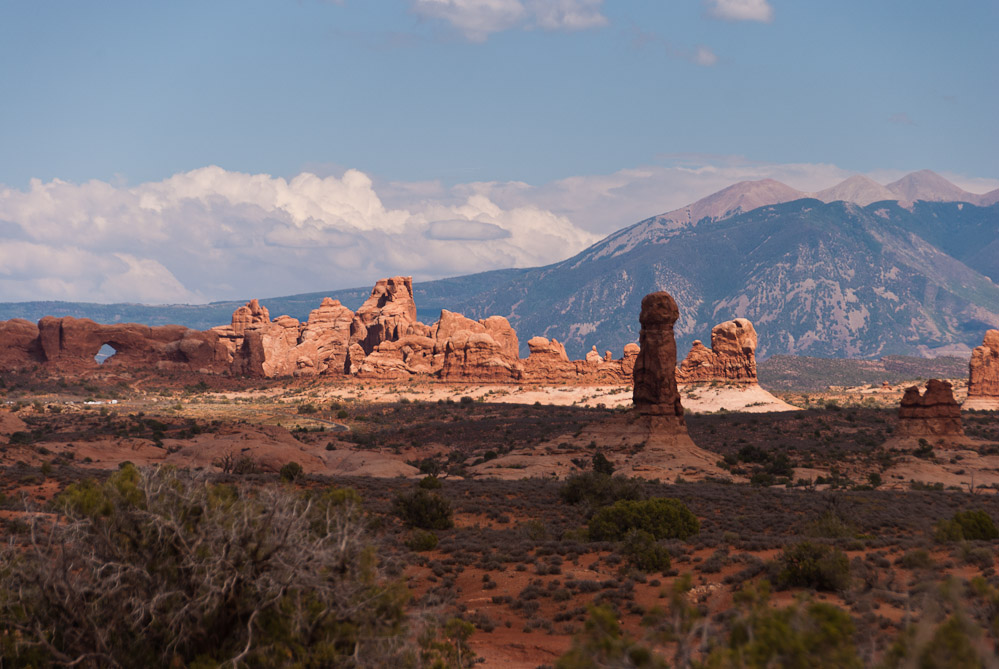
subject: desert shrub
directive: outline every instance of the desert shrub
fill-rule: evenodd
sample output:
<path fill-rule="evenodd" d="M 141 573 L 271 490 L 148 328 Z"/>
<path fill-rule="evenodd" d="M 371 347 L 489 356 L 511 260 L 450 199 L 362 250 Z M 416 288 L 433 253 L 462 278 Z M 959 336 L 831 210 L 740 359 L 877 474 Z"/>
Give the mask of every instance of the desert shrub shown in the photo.
<path fill-rule="evenodd" d="M 273 485 L 251 491 L 232 485 L 211 485 L 204 480 L 166 467 L 144 473 L 129 465 L 102 483 L 89 481 L 69 486 L 56 505 L 66 515 L 58 522 L 47 524 L 40 516 L 25 548 L 5 548 L 0 573 L 0 652 L 11 666 L 79 665 L 84 666 L 385 666 L 411 656 L 404 634 L 407 588 L 380 578 L 376 553 L 357 504 L 330 505 Z"/>
<path fill-rule="evenodd" d="M 778 585 L 782 587 L 801 587 L 827 591 L 843 591 L 849 586 L 850 576 L 850 563 L 846 555 L 841 551 L 825 545 L 808 541 L 804 541 L 785 549 L 779 558 L 780 569 L 777 579 Z"/>
<path fill-rule="evenodd" d="M 589 529 L 590 538 L 597 541 L 606 540 L 614 541 L 623 539 L 628 532 L 633 529 L 643 530 L 656 539 L 685 539 L 698 533 L 700 529 L 699 521 L 689 509 L 679 500 L 667 498 L 653 498 L 645 500 L 623 500 L 598 510 L 590 520 Z"/>
<path fill-rule="evenodd" d="M 279 475 L 282 480 L 289 482 L 293 482 L 301 476 L 303 472 L 302 466 L 298 462 L 291 461 L 282 466 L 279 471 Z"/>
<path fill-rule="evenodd" d="M 855 626 L 849 614 L 835 606 L 825 603 L 812 603 L 805 606 L 798 605 L 775 609 L 760 605 L 754 607 L 750 614 L 735 621 L 731 626 L 728 647 L 721 647 L 712 652 L 704 666 L 711 669 L 763 669 L 771 667 L 780 667 L 800 669 L 860 669 L 863 665 L 854 646 Z"/>
<path fill-rule="evenodd" d="M 934 669 L 938 667 L 950 669 L 977 669 L 988 666 L 987 662 L 993 660 L 994 656 L 986 651 L 984 658 L 980 655 L 973 637 L 981 632 L 962 616 L 955 614 L 944 620 L 937 628 L 928 640 L 912 626 L 900 633 L 886 655 L 882 665 L 887 669 L 898 669 L 915 666 L 928 669 Z"/>
<path fill-rule="evenodd" d="M 935 563 L 928 551 L 924 549 L 916 548 L 918 549 L 909 550 L 898 559 L 896 563 L 907 569 L 915 569 L 920 568 L 925 569 L 933 567 Z"/>
<path fill-rule="evenodd" d="M 637 569 L 644 572 L 662 572 L 667 570 L 671 567 L 670 557 L 668 551 L 656 541 L 652 534 L 640 529 L 631 529 L 625 537 L 621 546 L 621 551 L 632 565 Z"/>
<path fill-rule="evenodd" d="M 310 414 L 314 414 L 318 412 L 318 407 L 311 403 L 303 403 L 298 405 L 297 409 L 297 413 L 305 415 Z"/>
<path fill-rule="evenodd" d="M 951 521 L 960 527 L 962 538 L 969 541 L 980 540 L 990 540 L 999 538 L 999 531 L 990 515 L 983 510 L 967 510 L 956 512 Z"/>
<path fill-rule="evenodd" d="M 452 510 L 449 502 L 437 493 L 421 488 L 409 493 L 402 493 L 396 496 L 393 505 L 394 512 L 407 524 L 413 527 L 428 530 L 440 530 L 453 528 Z"/>
<path fill-rule="evenodd" d="M 639 500 L 644 496 L 642 491 L 641 482 L 636 479 L 618 476 L 614 477 L 604 473 L 593 471 L 574 474 L 568 477 L 559 490 L 560 498 L 568 504 L 587 504 L 593 509 L 622 500 Z"/>
<path fill-rule="evenodd" d="M 812 537 L 833 539 L 854 537 L 857 531 L 838 514 L 832 510 L 827 510 L 820 516 L 807 524 L 805 530 L 807 535 Z"/>
<path fill-rule="evenodd" d="M 442 489 L 443 484 L 437 476 L 429 475 L 420 480 L 418 485 L 421 489 L 432 490 Z"/>
<path fill-rule="evenodd" d="M 437 536 L 434 532 L 425 530 L 416 530 L 411 533 L 406 541 L 406 546 L 412 550 L 418 552 L 428 551 L 434 549 L 437 545 L 439 540 Z"/>
<path fill-rule="evenodd" d="M 622 629 L 617 621 L 618 617 L 614 610 L 607 606 L 594 606 L 589 609 L 589 616 L 584 624 L 584 629 L 574 637 L 569 651 L 559 658 L 555 665 L 555 669 L 597 669 L 605 667 L 631 667 L 643 669 L 664 668 L 668 666 L 663 658 L 653 653 L 648 647 L 635 641 Z"/>
<path fill-rule="evenodd" d="M 608 476 L 612 476 L 614 472 L 614 466 L 600 451 L 592 457 L 592 464 L 593 472 L 599 474 L 603 474 Z"/>
<path fill-rule="evenodd" d="M 990 516 L 983 510 L 958 511 L 951 519 L 938 522 L 934 529 L 934 539 L 940 542 L 949 542 L 967 540 L 989 540 L 999 538 L 999 532 Z"/>
<path fill-rule="evenodd" d="M 20 431 L 15 431 L 9 437 L 9 443 L 12 445 L 26 445 L 32 443 L 33 438 L 30 432 Z"/>
<path fill-rule="evenodd" d="M 420 666 L 432 669 L 468 669 L 474 666 L 478 660 L 467 642 L 475 630 L 473 624 L 460 618 L 451 618 L 441 626 L 431 626 L 425 629 L 419 640 L 420 646 Z"/>

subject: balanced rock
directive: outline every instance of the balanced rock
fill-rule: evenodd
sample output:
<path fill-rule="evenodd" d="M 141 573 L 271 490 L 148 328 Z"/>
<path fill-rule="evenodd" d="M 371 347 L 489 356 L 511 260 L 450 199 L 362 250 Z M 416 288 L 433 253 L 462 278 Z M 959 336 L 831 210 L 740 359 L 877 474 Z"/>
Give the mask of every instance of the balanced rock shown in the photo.
<path fill-rule="evenodd" d="M 690 351 L 677 372 L 677 380 L 684 383 L 716 381 L 752 384 L 758 382 L 755 355 L 758 338 L 754 327 L 748 319 L 738 318 L 715 326 L 711 333 L 711 348 L 706 348 L 700 340 L 695 340 Z"/>
<path fill-rule="evenodd" d="M 926 392 L 921 394 L 917 385 L 906 389 L 900 404 L 897 435 L 901 437 L 919 437 L 962 436 L 961 409 L 954 398 L 951 383 L 944 381 L 933 379 L 926 382 Z"/>
<path fill-rule="evenodd" d="M 982 345 L 973 350 L 969 364 L 969 379 L 968 396 L 964 405 L 964 409 L 989 410 L 999 410 L 999 330 L 991 329 L 986 332 Z"/>

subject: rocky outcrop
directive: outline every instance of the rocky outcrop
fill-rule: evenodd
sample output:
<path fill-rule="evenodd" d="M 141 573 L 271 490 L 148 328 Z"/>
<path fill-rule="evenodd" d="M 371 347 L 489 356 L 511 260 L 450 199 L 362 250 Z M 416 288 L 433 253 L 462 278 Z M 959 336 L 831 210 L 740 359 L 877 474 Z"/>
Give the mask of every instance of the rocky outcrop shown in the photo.
<path fill-rule="evenodd" d="M 648 294 L 642 301 L 640 319 L 640 350 L 635 363 L 633 374 L 633 400 L 636 410 L 643 415 L 675 416 L 683 425 L 683 411 L 675 377 L 676 369 L 676 349 L 674 333 L 674 325 L 679 315 L 678 307 L 672 297 L 666 291 Z"/>
<path fill-rule="evenodd" d="M 758 383 L 755 355 L 758 338 L 754 327 L 748 319 L 738 318 L 716 325 L 711 332 L 711 349 L 705 347 L 699 340 L 695 340 L 690 351 L 681 364 L 677 374 L 677 381 L 682 383 L 701 382 Z"/>
<path fill-rule="evenodd" d="M 999 410 L 999 329 L 987 330 L 983 340 L 983 344 L 973 350 L 969 364 L 969 379 L 968 396 L 964 405 L 964 409 L 987 410 Z"/>
<path fill-rule="evenodd" d="M 905 390 L 899 409 L 899 420 L 896 434 L 900 437 L 933 437 L 962 436 L 961 409 L 954 398 L 951 383 L 944 381 L 933 379 L 926 382 L 926 392 L 921 394 L 917 386 L 910 387 Z"/>
<path fill-rule="evenodd" d="M 39 328 L 35 323 L 22 319 L 13 319 L 8 321 L 0 322 L 0 367 L 7 369 L 23 368 L 41 361 L 42 357 L 39 339 Z"/>
<path fill-rule="evenodd" d="M 162 370 L 179 370 L 213 373 L 225 371 L 228 367 L 228 354 L 225 345 L 215 333 L 193 330 L 180 326 L 149 326 L 131 323 L 115 324 L 99 324 L 88 319 L 45 317 L 36 325 L 20 319 L 0 323 L 0 362 L 6 370 L 40 363 L 67 373 L 84 373 L 98 366 L 95 357 L 106 344 L 116 351 L 104 364 L 110 369 L 153 367 Z"/>
<path fill-rule="evenodd" d="M 418 322 L 416 305 L 413 296 L 412 277 L 396 277 L 378 280 L 372 291 L 371 295 L 355 313 L 350 328 L 350 342 L 359 344 L 367 355 L 373 352 L 381 342 L 396 341 L 407 335 L 414 334 L 424 336 L 428 334 L 426 326 Z"/>
<path fill-rule="evenodd" d="M 673 327 L 679 315 L 676 303 L 667 292 L 655 292 L 643 297 L 640 318 L 640 343 L 633 367 L 633 394 L 634 412 L 629 416 L 617 416 L 585 428 L 580 436 L 599 446 L 625 448 L 629 451 L 618 469 L 622 474 L 671 480 L 679 476 L 721 475 L 717 464 L 718 456 L 697 447 L 689 437 L 676 381 L 676 347 Z"/>
<path fill-rule="evenodd" d="M 505 317 L 493 316 L 478 321 L 444 309 L 436 323 L 428 326 L 418 321 L 410 276 L 378 280 L 367 300 L 356 313 L 332 298 L 325 298 L 304 323 L 285 314 L 272 320 L 268 309 L 255 299 L 234 310 L 229 324 L 201 332 L 177 326 L 152 327 L 132 324 L 101 325 L 85 319 L 45 317 L 36 325 L 24 320 L 0 321 L 0 369 L 23 368 L 40 363 L 64 372 L 83 373 L 97 366 L 94 357 L 104 343 L 113 346 L 117 352 L 106 364 L 115 366 L 148 367 L 259 377 L 350 375 L 373 379 L 424 376 L 458 382 L 526 382 L 542 384 L 629 384 L 641 352 L 637 344 L 626 345 L 622 359 L 614 359 L 610 350 L 601 355 L 595 346 L 583 360 L 569 360 L 564 346 L 557 340 L 537 336 L 529 341 L 530 357 L 520 360 L 518 335 Z"/>

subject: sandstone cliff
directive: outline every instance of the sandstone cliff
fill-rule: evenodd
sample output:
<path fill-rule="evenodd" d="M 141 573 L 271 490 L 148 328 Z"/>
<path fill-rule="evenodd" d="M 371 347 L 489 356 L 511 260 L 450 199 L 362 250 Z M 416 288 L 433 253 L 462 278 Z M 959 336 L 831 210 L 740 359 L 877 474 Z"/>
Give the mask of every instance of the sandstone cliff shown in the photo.
<path fill-rule="evenodd" d="M 756 330 L 748 319 L 738 318 L 716 325 L 711 332 L 711 349 L 705 347 L 699 340 L 695 340 L 690 351 L 681 364 L 677 374 L 677 381 L 684 383 L 717 381 L 733 383 L 758 383 L 755 353 L 758 341 Z"/>
<path fill-rule="evenodd" d="M 986 331 L 982 345 L 974 349 L 969 364 L 969 381 L 968 396 L 963 408 L 981 410 L 999 410 L 999 328 Z"/>
<path fill-rule="evenodd" d="M 896 434 L 900 437 L 943 437 L 964 435 L 961 420 L 961 408 L 953 397 L 952 387 L 949 382 L 932 379 L 926 382 L 926 391 L 922 395 L 917 385 L 906 389 L 899 408 L 899 420 Z"/>

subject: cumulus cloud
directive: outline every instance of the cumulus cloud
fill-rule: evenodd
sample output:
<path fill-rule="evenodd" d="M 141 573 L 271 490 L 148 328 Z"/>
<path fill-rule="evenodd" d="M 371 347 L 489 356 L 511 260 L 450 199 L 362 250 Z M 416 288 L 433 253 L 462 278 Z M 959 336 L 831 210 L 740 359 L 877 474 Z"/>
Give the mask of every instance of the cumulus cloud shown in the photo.
<path fill-rule="evenodd" d="M 308 172 L 288 179 L 235 172 L 212 166 L 131 187 L 96 182 L 32 181 L 26 190 L 0 188 L 0 301 L 59 300 L 73 301 L 170 303 L 272 296 L 369 285 L 379 277 L 410 273 L 419 281 L 502 268 L 536 266 L 563 260 L 624 226 L 685 205 L 739 181 L 772 178 L 809 193 L 831 186 L 853 174 L 832 164 L 760 164 L 729 156 L 661 155 L 662 164 L 622 170 L 606 175 L 576 176 L 539 185 L 516 182 L 477 182 L 446 186 L 436 182 L 379 182 L 354 169 L 324 178 Z M 974 193 L 993 190 L 999 182 L 943 175 Z M 881 184 L 898 179 L 902 172 L 867 173 Z"/>
<path fill-rule="evenodd" d="M 264 174 L 243 174 L 212 166 L 129 188 L 96 181 L 79 184 L 33 180 L 27 190 L 0 189 L 0 292 L 5 300 L 63 299 L 86 301 L 193 302 L 251 295 L 266 296 L 326 288 L 362 285 L 382 276 L 404 273 L 428 278 L 516 266 L 531 266 L 556 261 L 597 241 L 597 236 L 575 226 L 569 219 L 523 201 L 505 208 L 477 190 L 428 199 L 421 188 L 409 193 L 397 206 L 385 206 L 369 176 L 356 170 L 324 178 L 306 172 L 288 180 Z"/>
<path fill-rule="evenodd" d="M 774 10 L 767 0 L 705 0 L 709 15 L 715 18 L 731 21 L 755 21 L 768 23 L 772 22 L 774 15 Z"/>
<path fill-rule="evenodd" d="M 569 31 L 589 29 L 604 25 L 608 22 L 601 12 L 602 0 L 412 0 L 412 9 L 418 16 L 447 21 L 470 41 L 479 42 L 485 41 L 491 34 L 512 29 L 525 29 L 538 28 L 554 31 L 562 30 Z"/>

